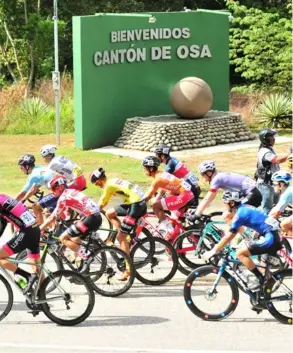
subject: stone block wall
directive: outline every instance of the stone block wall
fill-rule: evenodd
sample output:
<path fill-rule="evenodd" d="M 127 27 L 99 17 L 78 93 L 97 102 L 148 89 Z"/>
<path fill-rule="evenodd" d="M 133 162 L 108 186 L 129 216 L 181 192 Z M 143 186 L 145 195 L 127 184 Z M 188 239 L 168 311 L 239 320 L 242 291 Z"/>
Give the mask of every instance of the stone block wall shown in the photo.
<path fill-rule="evenodd" d="M 251 140 L 257 138 L 251 132 L 239 113 L 226 112 L 222 111 L 211 111 L 203 118 L 194 120 L 178 118 L 176 115 L 163 115 L 157 116 L 128 118 L 121 135 L 115 143 L 114 146 L 121 148 L 148 151 L 153 152 L 154 148 L 160 143 L 165 143 L 170 146 L 173 151 L 205 147 Z"/>

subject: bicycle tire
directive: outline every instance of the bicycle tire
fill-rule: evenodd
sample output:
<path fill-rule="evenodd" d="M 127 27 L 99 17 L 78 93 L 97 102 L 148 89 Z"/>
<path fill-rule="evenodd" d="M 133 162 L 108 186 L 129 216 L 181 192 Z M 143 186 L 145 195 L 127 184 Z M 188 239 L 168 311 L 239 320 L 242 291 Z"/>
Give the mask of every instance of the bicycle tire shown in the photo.
<path fill-rule="evenodd" d="M 192 261 L 188 258 L 186 256 L 187 253 L 180 251 L 184 250 L 183 245 L 185 239 L 187 238 L 191 238 L 193 234 L 194 238 L 195 236 L 192 230 L 188 230 L 180 235 L 176 240 L 174 244 L 174 247 L 178 256 L 178 270 L 185 275 L 189 275 L 190 272 L 195 269 L 204 265 L 205 264 L 199 263 L 197 263 Z M 205 251 L 211 250 L 212 247 L 216 244 L 214 240 L 210 235 L 206 235 L 205 239 L 202 243 L 201 245 L 202 249 L 207 250 Z M 187 252 L 191 253 L 190 252 L 190 251 L 194 253 L 197 248 L 197 244 L 195 245 L 194 241 L 188 239 L 189 244 L 193 245 L 194 248 Z M 209 247 L 208 244 L 212 244 Z M 199 257 L 195 257 L 196 260 Z M 188 248 L 190 247 L 189 245 Z"/>
<path fill-rule="evenodd" d="M 135 260 L 134 262 L 135 255 L 137 251 L 143 251 L 145 242 L 150 242 L 148 238 L 143 239 L 140 243 L 136 243 L 131 250 L 131 258 L 133 262 L 135 269 L 135 275 L 138 280 L 143 283 L 147 285 L 161 285 L 171 280 L 175 274 L 177 270 L 178 266 L 178 257 L 176 252 L 173 246 L 167 241 L 161 238 L 155 237 L 153 239 L 154 245 L 153 243 L 154 248 L 151 250 L 147 256 L 147 261 L 144 261 L 144 266 L 137 267 Z M 167 275 L 162 278 L 154 280 L 149 279 L 145 277 L 140 273 L 139 269 L 147 270 L 144 268 L 149 264 L 151 264 L 151 273 L 154 273 L 153 269 L 159 264 L 158 260 L 158 256 L 155 251 L 157 243 L 164 247 L 166 253 L 168 251 L 168 255 L 162 254 L 168 258 L 168 262 L 172 262 L 172 266 Z"/>
<path fill-rule="evenodd" d="M 1 321 L 8 315 L 11 310 L 13 305 L 14 297 L 13 292 L 11 286 L 6 278 L 1 274 L 0 275 L 0 282 L 2 282 L 7 291 L 8 298 L 7 303 L 7 304 L 4 310 L 2 310 L 3 301 L 1 299 L 1 303 L 0 308 L 1 306 L 0 321 Z M 3 293 L 3 289 L 0 283 L 1 289 L 1 297 L 2 299 Z"/>
<path fill-rule="evenodd" d="M 207 265 L 199 268 L 189 274 L 184 285 L 184 298 L 187 306 L 194 315 L 206 321 L 219 321 L 224 319 L 231 315 L 235 310 L 238 304 L 239 300 L 239 292 L 238 287 L 233 278 L 226 272 L 223 273 L 221 277 L 226 281 L 231 290 L 232 294 L 232 299 L 228 306 L 225 310 L 221 310 L 221 312 L 217 314 L 210 314 L 203 311 L 198 308 L 195 304 L 191 294 L 191 290 L 194 283 L 198 278 L 204 277 L 210 274 L 217 274 L 220 269 L 211 265 Z M 204 293 L 208 294 L 207 292 Z"/>
<path fill-rule="evenodd" d="M 265 300 L 271 301 L 267 304 L 267 308 L 271 315 L 275 318 L 281 323 L 289 325 L 292 325 L 292 314 L 291 317 L 286 316 L 279 312 L 276 308 L 276 304 L 277 300 L 273 298 L 276 294 L 276 291 L 282 286 L 284 286 L 284 280 L 287 276 L 288 277 L 292 278 L 292 269 L 286 269 L 274 273 L 272 278 L 266 283 L 264 291 L 265 295 Z M 288 301 L 291 300 L 291 308 L 292 308 L 292 288 L 289 288 L 291 292 L 288 296 Z M 276 286 L 276 281 L 280 282 L 278 289 L 274 289 L 274 286 Z"/>
<path fill-rule="evenodd" d="M 282 246 L 286 252 L 286 253 L 289 257 L 292 253 L 292 248 L 290 243 L 287 238 L 282 238 L 281 242 L 282 244 Z M 286 260 L 285 262 L 286 266 L 285 268 L 291 267 L 290 266 L 290 262 L 289 264 Z"/>
<path fill-rule="evenodd" d="M 101 264 L 101 269 L 97 271 L 91 271 L 95 263 L 93 261 L 89 267 L 89 274 L 88 273 L 85 275 L 89 280 L 94 291 L 99 294 L 106 297 L 116 297 L 121 295 L 127 292 L 131 287 L 134 281 L 135 277 L 135 270 L 132 262 L 129 256 L 123 251 L 115 247 L 103 247 L 89 256 L 94 256 Z M 114 276 L 117 272 L 121 278 L 122 273 L 126 270 L 126 266 L 123 260 L 124 259 L 127 261 L 129 268 L 130 275 L 126 281 L 122 281 Z M 114 260 L 115 264 L 111 265 L 108 257 L 107 256 L 106 252 L 108 252 L 112 260 Z M 106 284 L 98 282 L 104 280 L 103 275 L 106 275 Z M 118 283 L 121 287 L 115 290 L 114 286 L 118 287 Z M 105 290 L 105 286 L 106 287 L 110 285 L 107 290 Z M 93 272 L 94 276 L 89 275 Z M 98 272 L 98 275 L 95 273 Z"/>
<path fill-rule="evenodd" d="M 52 308 L 46 303 L 41 304 L 42 309 L 45 315 L 53 322 L 59 325 L 66 326 L 73 326 L 78 324 L 82 322 L 88 318 L 92 311 L 94 307 L 95 303 L 95 297 L 94 292 L 91 285 L 88 280 L 83 277 L 82 275 L 72 271 L 66 270 L 61 270 L 50 274 L 44 281 L 41 286 L 39 292 L 39 300 L 46 300 L 47 292 L 47 286 L 49 286 L 51 281 L 58 277 L 63 277 L 67 279 L 72 283 L 78 283 L 79 287 L 82 285 L 84 286 L 88 295 L 88 302 L 85 311 L 78 317 L 73 319 L 65 320 L 58 317 L 51 312 Z M 55 288 L 61 287 L 59 283 Z M 70 293 L 66 293 L 67 296 L 71 294 Z"/>

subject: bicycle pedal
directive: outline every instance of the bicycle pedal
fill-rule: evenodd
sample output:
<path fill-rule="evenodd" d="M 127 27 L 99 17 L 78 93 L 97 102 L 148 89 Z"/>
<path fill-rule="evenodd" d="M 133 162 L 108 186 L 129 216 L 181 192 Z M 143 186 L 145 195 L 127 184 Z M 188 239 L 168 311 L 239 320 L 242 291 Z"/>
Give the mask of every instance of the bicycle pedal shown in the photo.
<path fill-rule="evenodd" d="M 40 310 L 34 310 L 26 312 L 30 314 L 32 314 L 35 318 L 38 314 L 39 316 L 39 313 L 42 311 Z"/>

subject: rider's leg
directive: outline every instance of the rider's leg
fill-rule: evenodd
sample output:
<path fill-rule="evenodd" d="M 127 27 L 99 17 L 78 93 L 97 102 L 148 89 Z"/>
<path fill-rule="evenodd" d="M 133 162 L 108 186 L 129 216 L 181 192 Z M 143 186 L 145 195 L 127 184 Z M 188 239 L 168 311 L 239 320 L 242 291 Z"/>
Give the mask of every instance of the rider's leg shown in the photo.
<path fill-rule="evenodd" d="M 110 209 L 106 211 L 106 216 L 116 229 L 120 229 L 121 223 L 118 217 L 116 210 L 113 208 Z"/>
<path fill-rule="evenodd" d="M 39 203 L 35 203 L 34 205 L 33 203 L 32 209 L 36 217 L 37 222 L 38 224 L 42 224 L 44 221 L 43 213 L 43 209 Z"/>
<path fill-rule="evenodd" d="M 257 277 L 260 281 L 263 281 L 263 277 L 261 273 L 254 263 L 249 257 L 251 254 L 248 248 L 242 248 L 244 249 L 239 249 L 236 254 L 237 254 L 238 259 Z"/>

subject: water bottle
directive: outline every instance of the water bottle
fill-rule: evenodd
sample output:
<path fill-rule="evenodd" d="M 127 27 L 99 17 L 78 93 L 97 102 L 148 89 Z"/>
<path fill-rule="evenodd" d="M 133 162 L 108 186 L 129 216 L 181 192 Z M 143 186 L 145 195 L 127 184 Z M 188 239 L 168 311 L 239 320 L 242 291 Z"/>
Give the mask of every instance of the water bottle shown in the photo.
<path fill-rule="evenodd" d="M 17 275 L 15 275 L 15 282 L 17 283 L 19 287 L 23 289 L 27 286 L 27 282 L 26 279 L 21 276 Z"/>

